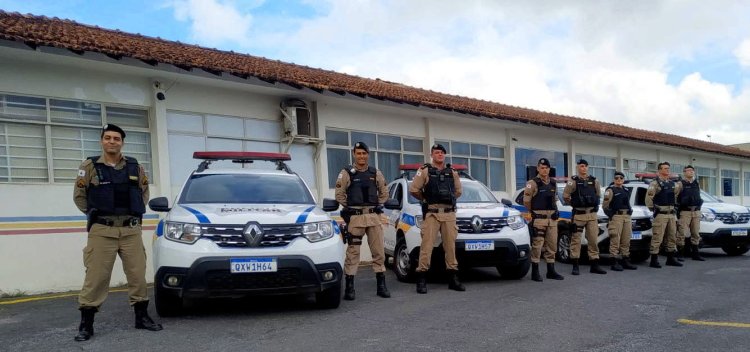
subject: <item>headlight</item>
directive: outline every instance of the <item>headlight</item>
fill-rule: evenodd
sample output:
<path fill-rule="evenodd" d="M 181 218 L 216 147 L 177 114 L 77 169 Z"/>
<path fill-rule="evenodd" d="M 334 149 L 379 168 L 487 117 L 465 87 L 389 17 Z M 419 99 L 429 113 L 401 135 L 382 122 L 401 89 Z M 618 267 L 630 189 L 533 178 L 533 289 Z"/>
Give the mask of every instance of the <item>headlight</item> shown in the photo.
<path fill-rule="evenodd" d="M 702 212 L 701 215 L 701 221 L 713 222 L 716 218 L 716 215 L 712 212 Z"/>
<path fill-rule="evenodd" d="M 323 222 L 307 223 L 303 225 L 303 235 L 308 241 L 312 242 L 316 242 L 325 240 L 333 237 L 333 224 L 329 221 L 325 221 Z"/>
<path fill-rule="evenodd" d="M 182 243 L 192 244 L 196 242 L 201 236 L 201 229 L 200 225 L 196 224 L 172 222 L 167 221 L 166 223 L 164 236 L 168 239 L 174 241 Z"/>
<path fill-rule="evenodd" d="M 416 215 L 415 218 L 415 225 L 419 228 L 421 228 L 423 221 L 423 216 L 421 215 Z"/>
<path fill-rule="evenodd" d="M 507 219 L 508 226 L 512 229 L 515 230 L 519 229 L 525 226 L 526 224 L 524 220 L 521 216 L 509 216 Z"/>

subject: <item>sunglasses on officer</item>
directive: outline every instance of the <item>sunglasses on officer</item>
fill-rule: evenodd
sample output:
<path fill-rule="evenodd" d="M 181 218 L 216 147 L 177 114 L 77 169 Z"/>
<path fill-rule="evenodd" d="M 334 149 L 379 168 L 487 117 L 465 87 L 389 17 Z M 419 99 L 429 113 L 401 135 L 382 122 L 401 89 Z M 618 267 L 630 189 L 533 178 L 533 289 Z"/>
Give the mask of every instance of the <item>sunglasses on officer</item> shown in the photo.
<path fill-rule="evenodd" d="M 624 177 L 620 176 L 616 176 L 613 178 L 617 180 L 618 179 L 624 179 Z"/>

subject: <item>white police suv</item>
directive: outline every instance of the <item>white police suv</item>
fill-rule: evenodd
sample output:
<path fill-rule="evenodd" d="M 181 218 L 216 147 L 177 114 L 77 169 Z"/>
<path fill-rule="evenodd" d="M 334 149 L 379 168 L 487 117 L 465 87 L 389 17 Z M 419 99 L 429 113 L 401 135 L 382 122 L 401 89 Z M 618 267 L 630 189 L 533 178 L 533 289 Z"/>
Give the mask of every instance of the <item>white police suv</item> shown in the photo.
<path fill-rule="evenodd" d="M 325 213 L 339 207 L 335 200 L 325 199 L 323 209 L 316 206 L 315 200 L 304 181 L 283 163 L 291 158 L 287 154 L 238 152 L 194 152 L 194 158 L 203 160 L 198 168 L 188 177 L 171 209 L 165 197 L 152 199 L 148 204 L 153 211 L 168 212 L 157 228 L 153 247 L 155 276 L 154 288 L 156 311 L 163 316 L 179 314 L 185 298 L 232 297 L 254 295 L 315 293 L 318 305 L 322 308 L 337 308 L 340 303 L 344 253 L 345 249 L 338 225 Z M 268 161 L 278 164 L 276 170 L 243 169 L 213 169 L 208 166 L 215 160 L 230 160 L 241 163 Z"/>
<path fill-rule="evenodd" d="M 466 166 L 454 165 L 461 178 L 463 193 L 457 201 L 457 217 L 458 235 L 456 242 L 456 253 L 460 268 L 475 267 L 496 267 L 502 278 L 519 279 L 526 275 L 530 267 L 530 240 L 528 227 L 518 211 L 512 208 L 509 200 L 498 201 L 488 188 L 465 173 Z M 423 219 L 422 211 L 419 201 L 408 193 L 408 189 L 414 173 L 423 165 L 420 164 L 401 165 L 402 176 L 388 185 L 389 199 L 385 205 L 389 223 L 384 233 L 386 255 L 393 258 L 393 269 L 398 279 L 405 282 L 414 281 L 421 243 L 420 227 Z M 433 252 L 431 267 L 444 267 L 444 254 L 439 237 Z"/>

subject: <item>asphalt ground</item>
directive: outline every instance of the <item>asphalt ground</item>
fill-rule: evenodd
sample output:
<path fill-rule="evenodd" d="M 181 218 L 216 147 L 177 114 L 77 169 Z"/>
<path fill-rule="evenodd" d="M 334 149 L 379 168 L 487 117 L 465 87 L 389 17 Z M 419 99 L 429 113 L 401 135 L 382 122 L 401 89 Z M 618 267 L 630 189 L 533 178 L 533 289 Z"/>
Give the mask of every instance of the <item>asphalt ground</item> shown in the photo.
<path fill-rule="evenodd" d="M 362 268 L 356 280 L 357 300 L 343 302 L 337 310 L 315 310 L 312 297 L 257 297 L 239 300 L 198 301 L 186 315 L 174 318 L 159 318 L 150 306 L 151 315 L 165 326 L 161 333 L 133 329 L 133 313 L 127 303 L 127 294 L 121 290 L 113 291 L 96 317 L 94 338 L 86 342 L 73 342 L 79 319 L 75 294 L 1 299 L 0 304 L 0 351 L 237 351 L 642 351 L 750 351 L 750 255 L 727 257 L 719 250 L 703 250 L 707 262 L 695 262 L 686 258 L 685 267 L 654 269 L 640 263 L 638 270 L 595 275 L 588 272 L 588 266 L 582 266 L 582 275 L 570 276 L 571 265 L 556 265 L 566 280 L 534 282 L 527 277 L 518 281 L 502 281 L 494 269 L 473 269 L 462 273 L 467 292 L 449 291 L 445 282 L 431 281 L 428 295 L 417 295 L 414 285 L 397 282 L 390 271 L 386 277 L 393 298 L 383 299 L 376 296 L 374 275 L 369 268 Z"/>

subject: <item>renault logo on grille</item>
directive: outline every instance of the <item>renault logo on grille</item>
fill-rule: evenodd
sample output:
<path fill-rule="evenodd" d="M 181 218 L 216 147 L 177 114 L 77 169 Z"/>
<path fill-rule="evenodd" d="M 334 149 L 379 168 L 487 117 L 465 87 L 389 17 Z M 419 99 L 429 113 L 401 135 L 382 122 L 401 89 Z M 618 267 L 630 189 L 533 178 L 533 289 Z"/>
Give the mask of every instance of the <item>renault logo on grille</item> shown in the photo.
<path fill-rule="evenodd" d="M 252 222 L 248 224 L 243 233 L 248 246 L 255 247 L 259 246 L 263 238 L 263 231 L 258 223 Z"/>
<path fill-rule="evenodd" d="M 733 212 L 732 211 L 731 216 L 735 223 L 737 223 L 739 221 L 740 215 L 735 212 Z"/>
<path fill-rule="evenodd" d="M 472 229 L 473 229 L 475 233 L 480 233 L 482 232 L 483 224 L 483 220 L 478 216 L 473 216 L 471 222 Z"/>

